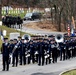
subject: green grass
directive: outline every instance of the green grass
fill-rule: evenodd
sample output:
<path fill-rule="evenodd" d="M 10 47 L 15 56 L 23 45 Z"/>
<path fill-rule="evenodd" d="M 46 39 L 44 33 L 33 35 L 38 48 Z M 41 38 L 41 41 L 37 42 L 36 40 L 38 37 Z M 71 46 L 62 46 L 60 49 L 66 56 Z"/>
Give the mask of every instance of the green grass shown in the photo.
<path fill-rule="evenodd" d="M 64 73 L 61 75 L 76 75 L 76 69 L 74 70 L 72 70 Z"/>
<path fill-rule="evenodd" d="M 26 33 L 19 31 L 12 28 L 9 28 L 5 26 L 0 26 L 0 30 L 6 30 L 7 32 L 6 38 L 7 37 L 9 37 L 9 34 L 13 32 L 17 32 L 21 33 L 21 36 Z"/>

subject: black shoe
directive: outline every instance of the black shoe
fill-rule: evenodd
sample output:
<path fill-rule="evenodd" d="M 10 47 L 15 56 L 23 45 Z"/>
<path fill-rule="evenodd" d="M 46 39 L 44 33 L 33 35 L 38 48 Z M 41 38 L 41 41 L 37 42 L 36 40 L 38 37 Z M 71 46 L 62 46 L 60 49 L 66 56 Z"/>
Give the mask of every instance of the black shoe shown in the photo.
<path fill-rule="evenodd" d="M 5 71 L 9 71 L 9 69 L 8 69 Z"/>
<path fill-rule="evenodd" d="M 16 67 L 18 66 L 17 64 Z"/>
<path fill-rule="evenodd" d="M 14 67 L 14 65 L 11 66 Z"/>
<path fill-rule="evenodd" d="M 48 63 L 51 64 L 51 62 Z"/>
<path fill-rule="evenodd" d="M 41 65 L 44 66 L 44 64 Z M 47 65 L 47 64 L 46 63 L 46 65 Z"/>
<path fill-rule="evenodd" d="M 40 66 L 40 64 L 37 65 Z"/>
<path fill-rule="evenodd" d="M 2 69 L 2 71 L 5 71 L 5 69 Z"/>
<path fill-rule="evenodd" d="M 22 65 L 21 63 L 20 65 Z"/>
<path fill-rule="evenodd" d="M 26 64 L 27 63 L 23 64 L 26 65 Z"/>

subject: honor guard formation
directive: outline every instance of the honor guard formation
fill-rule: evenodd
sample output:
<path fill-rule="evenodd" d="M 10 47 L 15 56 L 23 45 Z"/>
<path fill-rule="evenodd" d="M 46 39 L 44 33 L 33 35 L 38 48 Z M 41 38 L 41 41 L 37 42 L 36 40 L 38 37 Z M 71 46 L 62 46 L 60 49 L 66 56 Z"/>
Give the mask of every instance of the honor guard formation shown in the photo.
<path fill-rule="evenodd" d="M 5 71 L 5 70 L 9 71 L 9 65 L 12 64 L 12 67 L 18 67 L 16 66 L 21 65 L 32 64 L 30 63 L 34 64 L 38 64 L 38 66 L 48 65 L 49 64 L 53 63 L 57 63 L 57 60 L 59 57 L 60 61 L 64 61 L 68 59 L 76 57 L 76 38 L 74 37 L 62 37 L 62 35 L 58 35 L 58 36 L 55 37 L 55 36 L 31 36 L 31 37 L 30 41 L 28 37 L 27 37 L 24 39 L 22 39 L 19 35 L 18 39 L 14 39 L 8 40 L 8 38 L 4 38 L 4 43 L 3 41 L 1 50 L 2 54 L 3 68 L 2 72 L 3 71 Z"/>
<path fill-rule="evenodd" d="M 10 15 L 6 15 L 2 17 L 2 21 L 3 25 L 4 25 L 11 28 L 17 28 L 18 25 L 19 30 L 22 26 L 23 21 L 19 15 L 17 16 L 13 16 L 9 14 Z"/>

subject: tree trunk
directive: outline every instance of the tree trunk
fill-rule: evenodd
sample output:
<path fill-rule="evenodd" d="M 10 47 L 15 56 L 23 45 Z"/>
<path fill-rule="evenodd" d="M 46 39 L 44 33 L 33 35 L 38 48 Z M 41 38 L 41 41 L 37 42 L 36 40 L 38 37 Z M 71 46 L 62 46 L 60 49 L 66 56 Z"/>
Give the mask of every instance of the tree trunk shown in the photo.
<path fill-rule="evenodd" d="M 61 11 L 59 14 L 59 20 L 58 31 L 61 31 Z"/>
<path fill-rule="evenodd" d="M 0 22 L 2 19 L 2 12 L 1 14 L 2 10 L 2 6 L 0 4 Z"/>

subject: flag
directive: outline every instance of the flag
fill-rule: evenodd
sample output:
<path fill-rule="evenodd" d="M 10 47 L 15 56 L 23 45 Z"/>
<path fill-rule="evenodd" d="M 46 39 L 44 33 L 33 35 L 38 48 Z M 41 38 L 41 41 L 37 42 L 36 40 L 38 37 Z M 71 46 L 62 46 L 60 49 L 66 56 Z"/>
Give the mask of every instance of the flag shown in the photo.
<path fill-rule="evenodd" d="M 70 27 L 68 23 L 68 36 L 70 36 Z"/>

